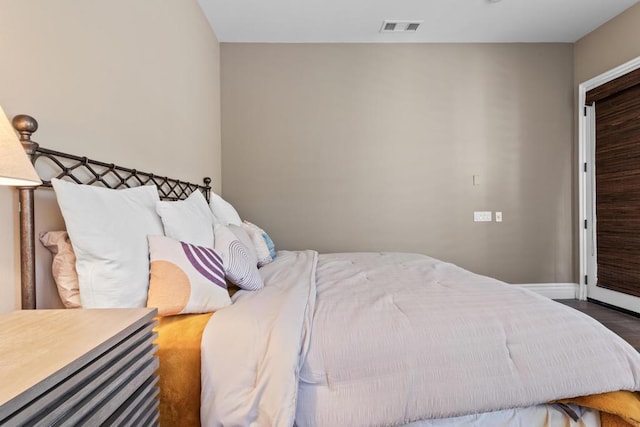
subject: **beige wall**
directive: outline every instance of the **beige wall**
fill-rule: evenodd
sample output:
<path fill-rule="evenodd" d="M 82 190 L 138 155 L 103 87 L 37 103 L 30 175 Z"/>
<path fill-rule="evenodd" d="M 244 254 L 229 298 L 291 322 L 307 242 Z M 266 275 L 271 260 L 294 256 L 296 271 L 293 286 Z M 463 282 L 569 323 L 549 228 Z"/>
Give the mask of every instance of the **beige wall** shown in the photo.
<path fill-rule="evenodd" d="M 72 0 L 45 1 L 37 0 L 10 0 L 2 2 L 0 17 L 0 49 L 4 57 L 0 71 L 0 103 L 10 116 L 20 113 L 32 114 L 40 121 L 40 129 L 34 138 L 44 146 L 199 182 L 203 176 L 212 176 L 216 190 L 220 188 L 220 131 L 219 44 L 196 1 L 106 0 L 94 1 Z M 19 307 L 16 214 L 17 207 L 13 189 L 0 187 L 0 313 Z M 44 295 L 39 295 L 37 304 L 42 305 Z"/>
<path fill-rule="evenodd" d="M 639 56 L 640 56 L 640 2 L 579 40 L 575 44 L 575 80 L 576 86 L 585 81 Z"/>
<path fill-rule="evenodd" d="M 221 44 L 221 70 L 224 196 L 237 207 L 241 215 L 267 229 L 281 249 L 313 248 L 324 252 L 393 250 L 420 252 L 453 262 L 474 271 L 515 283 L 572 281 L 572 187 L 573 47 L 569 44 L 452 45 L 298 44 Z M 503 223 L 473 223 L 473 210 L 503 211 Z M 472 175 L 480 176 L 480 186 L 473 186 Z"/>

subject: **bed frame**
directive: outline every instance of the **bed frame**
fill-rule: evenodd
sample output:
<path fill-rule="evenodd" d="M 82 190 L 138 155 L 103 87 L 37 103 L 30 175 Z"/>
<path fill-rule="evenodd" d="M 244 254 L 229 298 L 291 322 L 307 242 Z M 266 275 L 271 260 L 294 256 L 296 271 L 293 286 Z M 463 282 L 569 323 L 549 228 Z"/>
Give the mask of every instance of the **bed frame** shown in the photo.
<path fill-rule="evenodd" d="M 35 187 L 19 187 L 20 257 L 21 279 L 21 295 L 22 309 L 36 309 L 36 278 L 34 202 L 34 191 L 41 188 L 52 189 L 51 178 L 65 179 L 79 184 L 100 186 L 113 189 L 129 188 L 151 184 L 157 185 L 160 200 L 183 200 L 196 190 L 201 190 L 208 202 L 210 200 L 211 178 L 205 176 L 201 185 L 117 165 L 40 147 L 30 136 L 38 130 L 38 123 L 33 117 L 26 115 L 17 115 L 12 119 L 12 124 L 20 136 L 20 140 L 42 180 L 42 185 Z"/>

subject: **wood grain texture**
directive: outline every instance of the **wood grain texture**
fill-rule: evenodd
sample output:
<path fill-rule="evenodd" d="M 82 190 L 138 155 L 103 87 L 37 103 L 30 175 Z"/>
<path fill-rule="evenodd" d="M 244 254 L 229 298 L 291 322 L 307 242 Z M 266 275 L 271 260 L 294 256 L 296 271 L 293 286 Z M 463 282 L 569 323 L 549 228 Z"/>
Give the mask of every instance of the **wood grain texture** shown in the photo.
<path fill-rule="evenodd" d="M 104 420 L 140 389 L 157 368 L 157 359 L 152 356 L 155 352 L 153 328 L 155 309 L 134 309 L 74 310 L 51 310 L 21 311 L 0 315 L 0 420 L 7 419 L 14 421 L 25 420 L 30 425 L 37 425 L 37 420 L 47 423 L 56 420 L 62 424 L 93 420 Z"/>
<path fill-rule="evenodd" d="M 158 382 L 158 376 L 153 376 L 146 380 L 140 389 L 140 393 L 131 396 L 125 404 L 115 412 L 111 416 L 105 423 L 105 425 L 115 425 L 125 427 L 134 427 L 135 415 L 148 405 L 149 401 L 158 401 L 159 390 L 157 386 Z"/>
<path fill-rule="evenodd" d="M 595 166 L 596 184 L 596 218 L 598 277 L 598 286 L 637 296 L 640 296 L 640 84 L 618 92 L 596 103 L 596 162 Z"/>
<path fill-rule="evenodd" d="M 135 391 L 133 378 L 136 373 L 134 364 L 146 362 L 147 365 L 152 361 L 145 357 L 152 345 L 154 335 L 143 328 L 135 332 L 117 345 L 86 365 L 81 370 L 72 373 L 61 383 L 55 385 L 55 392 L 48 391 L 31 401 L 30 405 L 39 408 L 42 414 L 38 417 L 44 422 L 61 419 L 72 420 L 78 420 L 83 416 L 80 408 L 106 406 L 108 415 L 112 413 Z M 26 411 L 12 416 L 12 422 L 26 424 L 33 415 L 33 411 Z M 63 395 L 63 401 L 59 401 Z M 104 415 L 104 409 L 100 409 Z M 81 393 L 76 392 L 81 389 Z"/>
<path fill-rule="evenodd" d="M 640 84 L 640 69 L 636 69 L 620 77 L 599 86 L 587 92 L 586 97 L 586 104 L 589 105 L 602 100 L 634 86 Z"/>

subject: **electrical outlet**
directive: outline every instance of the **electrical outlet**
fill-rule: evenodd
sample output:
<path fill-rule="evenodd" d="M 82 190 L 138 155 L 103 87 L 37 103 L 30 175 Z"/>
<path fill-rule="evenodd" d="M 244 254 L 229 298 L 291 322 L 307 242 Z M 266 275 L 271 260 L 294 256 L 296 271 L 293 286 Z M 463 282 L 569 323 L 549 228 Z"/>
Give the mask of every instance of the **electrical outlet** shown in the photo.
<path fill-rule="evenodd" d="M 495 214 L 495 221 L 498 222 L 502 222 L 502 212 L 496 211 Z"/>
<path fill-rule="evenodd" d="M 492 220 L 492 211 L 475 211 L 474 214 L 474 222 L 491 222 Z"/>

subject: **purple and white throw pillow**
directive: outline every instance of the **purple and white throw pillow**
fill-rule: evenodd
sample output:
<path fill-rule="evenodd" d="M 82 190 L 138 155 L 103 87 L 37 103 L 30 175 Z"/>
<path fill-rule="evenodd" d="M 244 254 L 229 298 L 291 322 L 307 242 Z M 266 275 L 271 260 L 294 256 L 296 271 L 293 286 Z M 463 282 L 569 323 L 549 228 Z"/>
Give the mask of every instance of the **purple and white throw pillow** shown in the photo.
<path fill-rule="evenodd" d="M 147 307 L 157 307 L 159 315 L 164 316 L 191 313 L 202 313 L 211 312 L 231 304 L 226 284 L 223 260 L 220 254 L 214 249 L 190 244 L 178 241 L 165 236 L 148 235 L 150 259 L 150 278 Z"/>
<path fill-rule="evenodd" d="M 214 241 L 215 249 L 221 253 L 224 263 L 226 278 L 234 284 L 243 289 L 253 291 L 263 288 L 264 284 L 257 267 L 257 258 L 253 249 L 250 249 L 244 244 L 240 240 L 229 227 L 222 225 L 216 225 L 214 231 L 215 237 Z"/>

